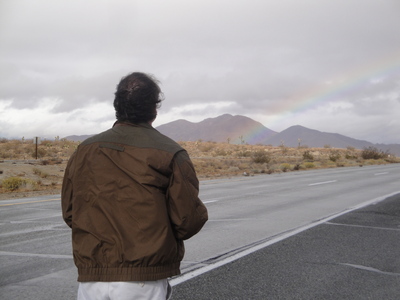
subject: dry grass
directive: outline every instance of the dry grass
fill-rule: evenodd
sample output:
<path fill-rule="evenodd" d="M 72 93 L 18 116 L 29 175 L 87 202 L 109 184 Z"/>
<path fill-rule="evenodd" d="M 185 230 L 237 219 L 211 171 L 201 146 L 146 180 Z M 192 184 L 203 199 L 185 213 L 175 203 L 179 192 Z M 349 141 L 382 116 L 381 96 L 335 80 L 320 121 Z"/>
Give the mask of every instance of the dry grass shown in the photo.
<path fill-rule="evenodd" d="M 318 148 L 290 148 L 282 146 L 277 147 L 262 145 L 243 145 L 223 143 L 207 142 L 202 142 L 181 142 L 180 144 L 187 150 L 192 159 L 200 179 L 209 179 L 221 177 L 226 177 L 246 175 L 265 174 L 294 171 L 314 169 L 357 166 L 376 164 L 399 163 L 400 159 L 389 155 L 388 157 L 380 159 L 370 159 L 366 160 L 362 158 L 362 150 L 352 148 L 340 149 L 330 147 Z"/>
<path fill-rule="evenodd" d="M 197 174 L 200 180 L 220 178 L 227 178 L 235 176 L 251 176 L 259 174 L 266 174 L 314 169 L 377 164 L 399 163 L 400 159 L 389 155 L 378 159 L 362 159 L 362 151 L 353 148 L 337 149 L 331 147 L 317 148 L 290 148 L 282 146 L 276 147 L 261 145 L 252 145 L 221 143 L 199 141 L 195 142 L 179 142 L 187 150 L 195 166 Z M 0 199 L 29 196 L 33 194 L 59 194 L 67 161 L 79 143 L 65 140 L 42 141 L 38 147 L 38 160 L 34 159 L 36 155 L 36 147 L 32 141 L 10 140 L 1 139 L 0 144 Z"/>

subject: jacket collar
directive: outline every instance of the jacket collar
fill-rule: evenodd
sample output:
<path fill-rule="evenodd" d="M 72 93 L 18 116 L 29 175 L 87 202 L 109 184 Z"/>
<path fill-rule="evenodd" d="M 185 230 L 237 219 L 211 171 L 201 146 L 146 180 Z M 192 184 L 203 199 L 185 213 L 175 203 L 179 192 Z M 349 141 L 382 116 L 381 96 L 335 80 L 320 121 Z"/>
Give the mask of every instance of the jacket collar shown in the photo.
<path fill-rule="evenodd" d="M 113 125 L 112 127 L 121 126 L 129 126 L 140 127 L 144 127 L 150 129 L 152 129 L 153 128 L 151 124 L 144 122 L 139 123 L 135 123 L 120 121 L 116 121 Z"/>

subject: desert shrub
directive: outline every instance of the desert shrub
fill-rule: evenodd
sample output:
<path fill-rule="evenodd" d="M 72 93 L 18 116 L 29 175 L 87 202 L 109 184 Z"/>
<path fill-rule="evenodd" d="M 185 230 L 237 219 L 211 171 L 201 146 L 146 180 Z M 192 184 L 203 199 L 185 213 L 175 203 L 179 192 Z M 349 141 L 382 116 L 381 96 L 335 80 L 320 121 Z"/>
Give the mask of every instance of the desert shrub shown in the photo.
<path fill-rule="evenodd" d="M 282 154 L 286 154 L 288 152 L 288 148 L 283 144 L 279 146 L 281 148 Z"/>
<path fill-rule="evenodd" d="M 346 152 L 345 157 L 345 158 L 350 160 L 351 159 L 357 159 L 358 157 L 357 155 L 350 152 Z"/>
<path fill-rule="evenodd" d="M 42 148 L 38 148 L 37 153 L 37 157 L 40 158 L 44 158 L 42 157 L 46 156 L 47 152 L 46 150 Z M 36 149 L 33 149 L 31 152 L 31 156 L 34 158 L 36 158 Z"/>
<path fill-rule="evenodd" d="M 216 146 L 208 143 L 205 144 L 201 143 L 203 144 L 199 145 L 199 147 L 198 147 L 201 152 L 208 152 L 214 148 Z"/>
<path fill-rule="evenodd" d="M 26 154 L 30 154 L 31 156 L 32 152 L 32 149 L 30 147 L 26 147 L 25 149 L 24 147 L 24 153 Z"/>
<path fill-rule="evenodd" d="M 14 148 L 15 146 L 13 142 L 12 144 L 11 140 L 9 143 L 5 143 L 2 147 L 2 150 L 6 151 L 7 152 L 8 152 Z"/>
<path fill-rule="evenodd" d="M 20 177 L 10 177 L 5 179 L 2 182 L 2 187 L 7 191 L 14 191 L 26 185 L 27 181 L 28 180 Z"/>
<path fill-rule="evenodd" d="M 335 150 L 331 151 L 330 151 L 329 155 L 329 159 L 334 162 L 335 162 L 340 159 L 341 155 L 339 151 Z"/>
<path fill-rule="evenodd" d="M 314 163 L 310 162 L 306 162 L 305 164 L 304 162 L 304 167 L 308 169 L 313 168 L 315 167 Z"/>
<path fill-rule="evenodd" d="M 32 171 L 35 175 L 39 175 L 43 172 L 38 168 L 33 168 Z"/>
<path fill-rule="evenodd" d="M 271 158 L 266 151 L 262 150 L 258 150 L 254 152 L 253 151 L 252 157 L 252 161 L 255 163 L 269 163 L 271 160 Z"/>
<path fill-rule="evenodd" d="M 325 143 L 324 148 L 328 149 L 332 147 L 330 146 L 332 145 L 326 144 Z"/>
<path fill-rule="evenodd" d="M 240 163 L 237 165 L 240 170 L 244 170 L 248 169 L 249 165 L 246 163 Z"/>
<path fill-rule="evenodd" d="M 9 156 L 8 152 L 4 151 L 0 151 L 0 157 L 1 159 L 5 159 L 9 157 Z"/>
<path fill-rule="evenodd" d="M 386 162 L 391 163 L 399 163 L 400 161 L 400 159 L 395 156 L 391 155 L 388 155 L 385 159 Z"/>
<path fill-rule="evenodd" d="M 239 151 L 236 153 L 237 157 L 241 158 L 242 157 L 249 157 L 251 156 L 251 152 L 246 150 L 241 150 L 243 151 Z"/>
<path fill-rule="evenodd" d="M 303 152 L 303 159 L 308 161 L 312 161 L 314 160 L 314 156 L 311 154 L 309 150 L 307 150 Z"/>
<path fill-rule="evenodd" d="M 213 156 L 227 156 L 231 153 L 229 152 L 228 152 L 222 149 L 216 149 L 213 154 Z"/>
<path fill-rule="evenodd" d="M 33 172 L 36 176 L 37 175 L 42 178 L 46 178 L 50 175 L 49 174 L 43 171 L 38 168 L 33 168 Z"/>
<path fill-rule="evenodd" d="M 364 148 L 364 149 L 361 154 L 361 157 L 364 159 L 381 159 L 386 158 L 390 155 L 389 154 L 388 152 L 383 152 L 383 151 L 371 146 L 372 147 Z"/>
<path fill-rule="evenodd" d="M 24 182 L 24 187 L 29 190 L 37 190 L 39 185 L 43 184 L 42 183 L 41 181 L 35 181 L 30 179 L 26 179 L 25 184 Z"/>
<path fill-rule="evenodd" d="M 293 166 L 293 170 L 299 171 L 298 170 L 302 169 L 302 166 L 299 164 L 295 164 L 294 168 Z"/>
<path fill-rule="evenodd" d="M 280 169 L 284 172 L 290 171 L 291 166 L 289 165 L 291 164 L 285 163 L 284 163 L 280 165 Z"/>

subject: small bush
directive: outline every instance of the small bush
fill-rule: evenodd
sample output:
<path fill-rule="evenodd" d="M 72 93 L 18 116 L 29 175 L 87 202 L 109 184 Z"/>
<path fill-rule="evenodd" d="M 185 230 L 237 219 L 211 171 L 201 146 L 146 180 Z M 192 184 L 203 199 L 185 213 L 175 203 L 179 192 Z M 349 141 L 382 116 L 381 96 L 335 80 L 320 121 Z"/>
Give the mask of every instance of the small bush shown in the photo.
<path fill-rule="evenodd" d="M 244 151 L 238 151 L 237 153 L 237 157 L 241 158 L 242 157 L 249 157 L 251 156 L 251 152 L 246 150 L 242 150 Z"/>
<path fill-rule="evenodd" d="M 278 146 L 281 148 L 282 154 L 286 154 L 288 152 L 288 148 L 282 144 L 283 145 Z"/>
<path fill-rule="evenodd" d="M 339 151 L 335 150 L 333 152 L 332 150 L 329 154 L 329 159 L 334 162 L 335 162 L 340 159 L 341 155 Z"/>
<path fill-rule="evenodd" d="M 302 167 L 300 164 L 295 164 L 295 167 L 294 165 L 293 170 L 297 171 L 303 168 Z"/>
<path fill-rule="evenodd" d="M 266 151 L 262 150 L 257 150 L 259 151 L 255 151 L 252 155 L 252 161 L 255 163 L 269 163 L 271 160 L 271 158 Z"/>
<path fill-rule="evenodd" d="M 5 190 L 10 191 L 14 191 L 26 184 L 26 179 L 18 177 L 11 177 L 4 179 L 2 182 L 2 186 Z"/>
<path fill-rule="evenodd" d="M 0 151 L 0 157 L 1 159 L 5 159 L 10 157 L 9 153 L 6 151 Z"/>
<path fill-rule="evenodd" d="M 306 162 L 305 164 L 304 162 L 304 167 L 308 169 L 313 168 L 315 167 L 314 163 L 310 162 Z"/>
<path fill-rule="evenodd" d="M 32 180 L 19 177 L 9 177 L 5 179 L 1 182 L 1 184 L 2 188 L 7 191 L 15 191 L 22 188 L 28 188 L 26 189 L 36 190 L 38 186 L 38 182 Z"/>
<path fill-rule="evenodd" d="M 389 154 L 388 152 L 384 152 L 381 150 L 376 149 L 378 148 L 372 147 L 367 147 L 369 148 L 364 148 L 363 152 L 362 150 L 361 157 L 364 159 L 381 159 L 386 158 L 390 155 Z"/>
<path fill-rule="evenodd" d="M 37 152 L 37 156 L 38 158 L 42 158 L 47 155 L 47 151 L 46 150 L 42 148 L 38 148 Z M 36 158 L 36 149 L 32 149 L 34 150 L 31 150 L 31 154 L 32 158 Z"/>
<path fill-rule="evenodd" d="M 345 158 L 349 160 L 353 159 L 357 159 L 359 157 L 355 154 L 350 153 L 352 152 L 346 152 L 345 157 Z"/>
<path fill-rule="evenodd" d="M 213 154 L 213 156 L 227 156 L 231 154 L 231 153 L 226 151 L 222 149 L 216 149 Z"/>
<path fill-rule="evenodd" d="M 214 148 L 215 148 L 215 145 L 209 144 L 202 144 L 200 145 L 199 146 L 199 150 L 202 152 L 208 152 Z"/>
<path fill-rule="evenodd" d="M 303 159 L 308 161 L 312 161 L 314 160 L 314 156 L 311 154 L 309 150 L 307 150 L 303 152 Z"/>
<path fill-rule="evenodd" d="M 41 172 L 41 170 L 37 168 L 33 168 L 32 170 L 34 174 L 39 175 Z"/>
<path fill-rule="evenodd" d="M 280 169 L 284 172 L 290 171 L 291 166 L 289 165 L 291 164 L 285 163 L 284 163 L 280 165 Z"/>
<path fill-rule="evenodd" d="M 400 162 L 399 158 L 396 158 L 396 157 L 392 155 L 388 155 L 386 159 L 385 157 L 385 161 L 389 163 L 398 163 Z"/>
<path fill-rule="evenodd" d="M 37 175 L 42 178 L 46 178 L 50 175 L 49 174 L 43 171 L 38 168 L 33 168 L 33 173 Z"/>

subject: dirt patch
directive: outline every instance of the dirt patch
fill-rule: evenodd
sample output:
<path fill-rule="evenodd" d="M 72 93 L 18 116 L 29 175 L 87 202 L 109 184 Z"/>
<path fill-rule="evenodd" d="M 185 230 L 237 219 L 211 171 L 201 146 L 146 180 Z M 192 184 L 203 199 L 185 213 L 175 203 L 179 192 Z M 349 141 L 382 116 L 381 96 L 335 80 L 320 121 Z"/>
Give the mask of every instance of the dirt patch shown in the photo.
<path fill-rule="evenodd" d="M 62 182 L 67 161 L 58 161 L 53 164 L 43 164 L 43 161 L 0 161 L 0 182 L 6 178 L 15 177 L 26 179 L 32 182 L 36 183 L 34 188 L 30 187 L 23 187 L 15 191 L 8 191 L 3 188 L 0 188 L 0 200 L 39 196 L 44 195 L 60 194 Z"/>

